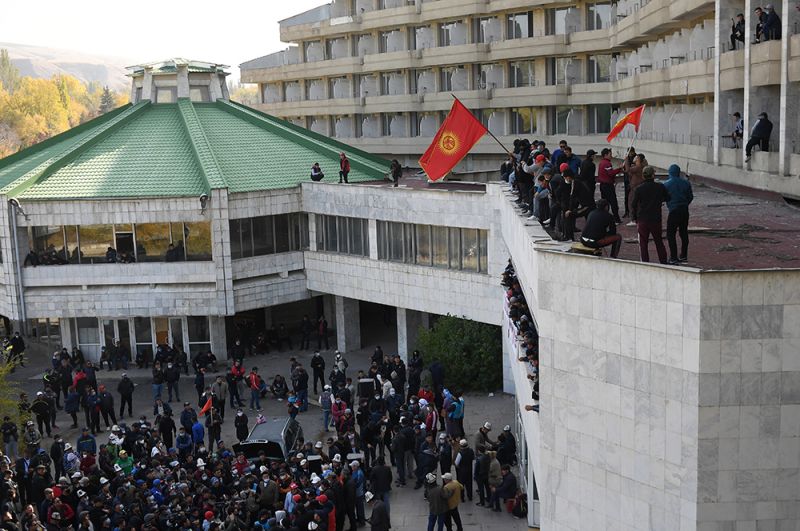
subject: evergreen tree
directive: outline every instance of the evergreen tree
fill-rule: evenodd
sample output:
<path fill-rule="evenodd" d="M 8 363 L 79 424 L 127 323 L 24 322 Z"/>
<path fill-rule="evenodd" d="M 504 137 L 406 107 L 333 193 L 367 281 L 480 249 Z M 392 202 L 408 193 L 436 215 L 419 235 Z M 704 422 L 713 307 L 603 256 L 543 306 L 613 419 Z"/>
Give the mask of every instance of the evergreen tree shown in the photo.
<path fill-rule="evenodd" d="M 10 93 L 14 92 L 18 88 L 20 81 L 20 77 L 18 69 L 12 64 L 7 49 L 0 49 L 0 86 Z"/>
<path fill-rule="evenodd" d="M 101 96 L 99 112 L 102 114 L 104 114 L 115 108 L 116 104 L 115 99 L 113 94 L 110 90 L 108 86 L 105 86 Z"/>

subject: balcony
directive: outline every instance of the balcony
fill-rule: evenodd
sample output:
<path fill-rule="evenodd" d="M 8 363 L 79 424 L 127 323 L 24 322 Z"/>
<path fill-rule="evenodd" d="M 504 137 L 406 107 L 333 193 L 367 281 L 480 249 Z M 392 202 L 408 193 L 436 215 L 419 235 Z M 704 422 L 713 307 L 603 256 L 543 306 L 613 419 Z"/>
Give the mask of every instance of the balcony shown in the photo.
<path fill-rule="evenodd" d="M 722 91 L 733 90 L 740 90 L 744 88 L 744 49 L 731 51 L 721 54 L 720 59 L 720 87 Z"/>
<path fill-rule="evenodd" d="M 216 283 L 215 263 L 211 261 L 205 262 L 147 262 L 128 264 L 83 264 L 30 267 L 23 268 L 22 277 L 25 288 L 79 286 L 147 285 L 152 283 L 171 284 Z"/>
<path fill-rule="evenodd" d="M 781 41 L 769 41 L 763 43 L 752 45 L 750 50 L 751 70 L 750 78 L 752 86 L 780 85 Z"/>

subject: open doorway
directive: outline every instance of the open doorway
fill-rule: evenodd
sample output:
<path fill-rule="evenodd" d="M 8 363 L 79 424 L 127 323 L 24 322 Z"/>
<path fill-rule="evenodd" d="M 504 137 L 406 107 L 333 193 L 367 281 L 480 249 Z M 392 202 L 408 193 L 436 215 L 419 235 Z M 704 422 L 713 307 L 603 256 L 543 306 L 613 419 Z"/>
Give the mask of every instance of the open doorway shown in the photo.
<path fill-rule="evenodd" d="M 384 352 L 389 353 L 396 352 L 397 344 L 397 315 L 395 307 L 364 301 L 360 301 L 360 321 L 361 339 L 362 347 L 366 348 L 370 348 L 380 344 Z"/>

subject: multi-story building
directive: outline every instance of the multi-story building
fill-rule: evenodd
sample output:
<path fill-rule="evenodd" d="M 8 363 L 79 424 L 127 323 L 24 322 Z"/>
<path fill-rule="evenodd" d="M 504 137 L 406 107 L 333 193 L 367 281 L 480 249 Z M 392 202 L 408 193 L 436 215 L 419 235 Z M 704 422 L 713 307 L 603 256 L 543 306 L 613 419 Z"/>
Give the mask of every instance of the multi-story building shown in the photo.
<path fill-rule="evenodd" d="M 135 353 L 166 343 L 180 345 L 191 354 L 210 348 L 222 359 L 233 339 L 251 331 L 327 315 L 340 351 L 360 348 L 364 331 L 395 322 L 398 354 L 405 357 L 430 315 L 452 314 L 504 327 L 504 389 L 515 394 L 520 486 L 530 500 L 529 522 L 547 531 L 596 529 L 709 531 L 797 529 L 800 521 L 800 271 L 778 267 L 764 270 L 767 255 L 727 246 L 722 254 L 747 253 L 749 270 L 666 266 L 574 254 L 522 217 L 500 184 L 442 183 L 430 188 L 422 180 L 395 188 L 384 184 L 387 161 L 328 138 L 226 100 L 221 66 L 177 59 L 132 70 L 134 103 L 0 161 L 0 314 L 50 347 L 80 347 L 90 359 L 116 339 Z M 519 361 L 519 342 L 505 312 L 500 273 L 511 258 L 539 334 L 539 401 L 533 401 L 529 364 Z M 335 184 L 340 151 L 350 154 L 351 184 Z M 768 255 L 790 265 L 794 250 L 775 245 Z M 322 183 L 309 180 L 311 163 L 319 161 L 326 176 Z M 794 219 L 788 206 L 771 206 L 783 219 Z M 737 199 L 726 213 L 732 215 L 751 204 Z"/>
<path fill-rule="evenodd" d="M 784 39 L 754 44 L 756 2 L 749 0 L 638 0 L 565 2 L 509 0 L 338 0 L 280 22 L 281 39 L 294 44 L 287 49 L 241 64 L 242 81 L 259 84 L 258 108 L 323 134 L 345 140 L 370 152 L 400 158 L 413 167 L 452 104 L 452 94 L 461 99 L 493 133 L 509 144 L 516 137 L 540 138 L 552 144 L 565 137 L 578 154 L 605 144 L 605 135 L 620 114 L 644 102 L 648 107 L 637 144 L 652 163 L 664 167 L 676 161 L 692 173 L 738 184 L 767 188 L 787 196 L 800 197 L 798 185 L 785 177 L 800 173 L 799 117 L 797 105 L 800 82 L 800 12 L 793 1 L 774 2 L 781 18 Z M 748 164 L 730 137 L 736 123 L 732 114 L 738 111 L 744 116 L 745 139 L 759 112 L 766 111 L 775 126 L 768 153 L 758 151 Z M 491 140 L 485 139 L 457 169 L 469 173 L 495 169 L 503 154 Z M 745 14 L 748 37 L 732 49 L 730 20 L 738 13 Z M 629 132 L 613 144 L 621 153 L 631 141 Z"/>

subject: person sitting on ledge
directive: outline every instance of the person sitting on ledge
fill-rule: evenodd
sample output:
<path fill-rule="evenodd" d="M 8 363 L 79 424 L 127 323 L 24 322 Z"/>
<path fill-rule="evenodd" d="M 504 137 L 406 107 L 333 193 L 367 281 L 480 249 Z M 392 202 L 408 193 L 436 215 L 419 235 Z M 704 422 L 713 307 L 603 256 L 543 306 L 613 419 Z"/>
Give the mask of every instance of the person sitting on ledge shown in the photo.
<path fill-rule="evenodd" d="M 317 182 L 321 181 L 324 177 L 324 174 L 318 162 L 315 162 L 311 169 L 311 177 L 312 181 Z"/>
<path fill-rule="evenodd" d="M 607 200 L 603 199 L 599 199 L 596 203 L 596 209 L 589 213 L 586 224 L 583 230 L 580 241 L 585 246 L 596 249 L 611 246 L 610 256 L 615 259 L 619 253 L 622 241 L 622 237 L 616 231 L 616 224 L 613 216 L 609 212 L 609 204 Z"/>

